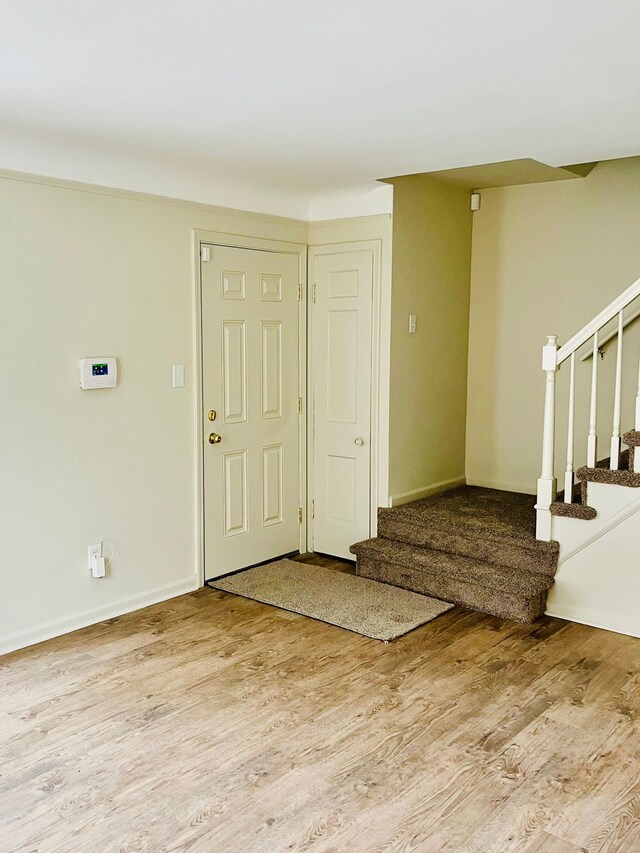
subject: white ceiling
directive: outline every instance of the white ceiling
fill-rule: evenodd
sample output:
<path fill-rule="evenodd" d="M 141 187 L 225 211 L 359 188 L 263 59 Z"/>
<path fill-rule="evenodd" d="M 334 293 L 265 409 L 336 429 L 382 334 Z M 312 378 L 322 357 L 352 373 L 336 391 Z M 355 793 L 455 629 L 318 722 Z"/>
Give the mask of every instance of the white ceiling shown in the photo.
<path fill-rule="evenodd" d="M 636 0 L 208 0 L 0 0 L 0 168 L 29 171 L 219 203 L 221 198 L 235 198 L 240 206 L 297 212 L 314 196 L 386 177 L 526 157 L 557 165 L 640 154 L 640 3 Z"/>

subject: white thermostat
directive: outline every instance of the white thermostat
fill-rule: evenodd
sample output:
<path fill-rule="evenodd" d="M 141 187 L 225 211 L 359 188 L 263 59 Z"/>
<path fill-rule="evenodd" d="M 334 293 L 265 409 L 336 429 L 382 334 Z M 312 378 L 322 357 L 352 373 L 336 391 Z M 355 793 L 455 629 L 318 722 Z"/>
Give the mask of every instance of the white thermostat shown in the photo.
<path fill-rule="evenodd" d="M 115 357 L 94 357 L 80 359 L 80 384 L 81 388 L 86 390 L 91 389 L 114 388 L 117 383 L 117 363 Z"/>

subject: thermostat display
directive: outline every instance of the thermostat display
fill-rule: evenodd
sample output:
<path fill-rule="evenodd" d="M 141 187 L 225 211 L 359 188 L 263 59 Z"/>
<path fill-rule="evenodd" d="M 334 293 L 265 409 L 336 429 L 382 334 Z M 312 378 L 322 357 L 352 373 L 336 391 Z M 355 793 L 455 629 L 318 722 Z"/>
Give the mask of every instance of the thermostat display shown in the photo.
<path fill-rule="evenodd" d="M 92 358 L 84 358 L 80 360 L 80 384 L 82 389 L 99 389 L 116 387 L 117 381 L 117 363 L 115 357 L 96 357 Z"/>

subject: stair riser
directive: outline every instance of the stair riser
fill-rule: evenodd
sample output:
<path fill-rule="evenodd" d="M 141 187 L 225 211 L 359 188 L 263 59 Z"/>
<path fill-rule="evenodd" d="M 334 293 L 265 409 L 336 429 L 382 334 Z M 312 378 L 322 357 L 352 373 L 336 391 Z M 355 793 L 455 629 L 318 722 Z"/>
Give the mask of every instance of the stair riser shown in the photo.
<path fill-rule="evenodd" d="M 432 575 L 485 587 L 493 592 L 511 594 L 517 597 L 532 597 L 545 592 L 554 583 L 550 577 L 537 573 L 505 567 L 460 555 L 426 548 L 417 547 L 386 539 L 378 538 L 357 543 L 349 549 L 359 558 L 364 557 L 401 567 L 408 567 Z"/>
<path fill-rule="evenodd" d="M 405 543 L 416 547 L 429 548 L 516 569 L 523 569 L 553 577 L 557 568 L 557 553 L 553 552 L 546 554 L 539 551 L 531 552 L 519 545 L 503 541 L 499 543 L 473 538 L 464 537 L 459 531 L 448 532 L 443 530 L 416 524 L 408 519 L 400 519 L 392 515 L 379 512 L 378 537 Z"/>
<path fill-rule="evenodd" d="M 360 576 L 401 587 L 419 593 L 431 596 L 460 605 L 464 607 L 520 622 L 529 623 L 544 613 L 546 602 L 546 594 L 539 594 L 531 597 L 501 594 L 498 600 L 495 592 L 484 586 L 431 574 L 409 567 L 401 566 L 364 556 L 358 556 L 356 572 Z"/>

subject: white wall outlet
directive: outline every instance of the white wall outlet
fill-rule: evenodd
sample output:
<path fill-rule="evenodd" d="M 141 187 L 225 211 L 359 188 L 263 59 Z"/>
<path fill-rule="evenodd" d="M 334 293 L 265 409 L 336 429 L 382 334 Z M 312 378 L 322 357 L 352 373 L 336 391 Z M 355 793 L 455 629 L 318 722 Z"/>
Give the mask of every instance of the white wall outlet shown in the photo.
<path fill-rule="evenodd" d="M 416 314 L 410 314 L 409 319 L 408 328 L 409 334 L 416 334 Z"/>

